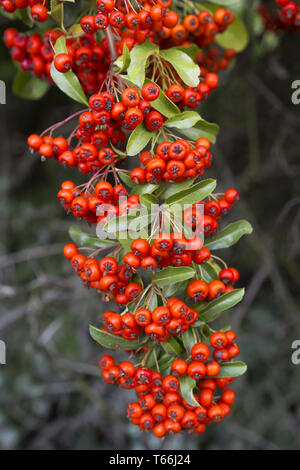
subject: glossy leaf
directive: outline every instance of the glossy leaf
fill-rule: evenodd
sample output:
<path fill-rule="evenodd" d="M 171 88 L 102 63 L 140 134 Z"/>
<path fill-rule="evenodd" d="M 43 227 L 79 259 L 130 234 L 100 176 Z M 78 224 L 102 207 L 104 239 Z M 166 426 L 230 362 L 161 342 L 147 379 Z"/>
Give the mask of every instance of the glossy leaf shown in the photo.
<path fill-rule="evenodd" d="M 204 304 L 197 305 L 193 308 L 199 312 L 198 320 L 206 322 L 211 322 L 215 320 L 220 316 L 222 312 L 227 310 L 233 307 L 239 303 L 243 298 L 245 293 L 245 289 L 241 288 L 227 293 L 216 299 L 211 301 L 207 304 L 203 303 Z"/>
<path fill-rule="evenodd" d="M 88 106 L 88 102 L 85 94 L 77 77 L 71 70 L 66 73 L 62 73 L 57 70 L 54 65 L 54 62 L 52 62 L 51 67 L 51 76 L 53 80 L 61 91 L 62 91 L 71 98 L 80 103 Z M 65 53 L 67 52 L 66 47 L 65 37 L 61 36 L 56 42 L 54 47 L 56 54 Z"/>
<path fill-rule="evenodd" d="M 121 73 L 127 70 L 130 64 L 131 59 L 129 50 L 125 43 L 123 50 L 123 54 L 120 56 L 118 58 L 114 63 L 114 64 L 118 69 L 118 73 Z"/>
<path fill-rule="evenodd" d="M 200 70 L 199 66 L 195 63 L 191 57 L 180 49 L 174 48 L 169 49 L 160 51 L 160 55 L 163 59 L 172 64 L 172 65 L 178 74 L 185 84 L 195 88 L 199 83 Z"/>
<path fill-rule="evenodd" d="M 190 355 L 191 350 L 195 343 L 195 340 L 192 327 L 190 327 L 182 336 L 182 340 L 187 353 Z"/>
<path fill-rule="evenodd" d="M 167 285 L 171 283 L 174 284 L 182 282 L 193 277 L 194 277 L 195 273 L 194 269 L 190 267 L 167 267 L 156 273 L 154 279 L 161 287 Z"/>
<path fill-rule="evenodd" d="M 48 90 L 50 85 L 49 83 L 23 71 L 19 71 L 16 76 L 13 83 L 13 92 L 22 98 L 28 99 L 35 100 L 42 98 Z"/>
<path fill-rule="evenodd" d="M 238 242 L 242 236 L 251 234 L 253 232 L 253 228 L 249 222 L 245 220 L 240 220 L 229 225 L 224 229 L 211 238 L 205 245 L 209 250 L 216 250 L 228 248 L 232 246 Z"/>
<path fill-rule="evenodd" d="M 212 193 L 216 186 L 216 181 L 212 179 L 207 179 L 196 184 L 191 187 L 180 192 L 170 197 L 166 200 L 166 205 L 169 206 L 169 209 L 172 210 L 172 206 L 177 205 L 183 208 L 183 207 L 187 205 L 191 205 L 198 202 L 202 200 L 208 196 Z"/>
<path fill-rule="evenodd" d="M 130 188 L 132 188 L 136 186 L 134 182 L 132 181 L 130 177 L 130 173 L 122 171 L 119 171 L 118 174 L 118 176 L 124 184 Z"/>
<path fill-rule="evenodd" d="M 187 138 L 191 140 L 195 141 L 199 138 L 206 138 L 211 141 L 210 142 L 214 143 L 216 142 L 216 138 L 219 132 L 219 127 L 217 124 L 211 123 L 208 122 L 201 118 L 201 119 L 196 125 L 191 128 L 181 129 L 180 132 L 182 134 Z"/>
<path fill-rule="evenodd" d="M 92 338 L 101 345 L 106 348 L 113 349 L 118 350 L 116 349 L 129 350 L 135 350 L 142 346 L 140 340 L 131 341 L 102 330 L 96 328 L 90 325 L 89 331 Z"/>
<path fill-rule="evenodd" d="M 159 185 L 154 185 L 149 183 L 145 183 L 140 185 L 135 185 L 130 194 L 131 195 L 135 194 L 139 195 L 150 194 L 154 192 L 158 187 L 159 189 Z"/>
<path fill-rule="evenodd" d="M 184 377 L 179 378 L 180 384 L 180 391 L 183 398 L 184 398 L 188 405 L 195 407 L 199 407 L 200 405 L 195 398 L 193 393 L 196 386 L 196 381 L 191 378 L 188 376 Z"/>
<path fill-rule="evenodd" d="M 159 188 L 163 188 L 163 192 L 160 194 L 160 198 L 163 199 L 167 199 L 175 194 L 176 194 L 192 186 L 194 180 L 192 179 L 188 179 L 183 182 L 179 183 L 161 183 Z"/>
<path fill-rule="evenodd" d="M 147 145 L 150 141 L 151 139 L 155 137 L 156 133 L 150 131 L 146 129 L 145 125 L 141 122 L 134 130 L 131 134 L 128 140 L 126 151 L 129 156 L 134 156 L 141 152 L 143 150 L 144 150 Z"/>
<path fill-rule="evenodd" d="M 141 88 L 145 82 L 146 68 L 147 62 L 150 56 L 159 52 L 159 49 L 157 45 L 149 41 L 147 41 L 133 48 L 130 53 L 130 64 L 127 71 L 127 76 L 130 81 L 136 85 Z"/>
<path fill-rule="evenodd" d="M 166 353 L 174 356 L 177 357 L 179 356 L 181 352 L 181 348 L 179 343 L 178 342 L 174 337 L 170 336 L 169 340 L 167 342 L 163 342 L 162 341 L 161 346 Z"/>
<path fill-rule="evenodd" d="M 165 121 L 164 126 L 172 128 L 183 129 L 189 128 L 194 126 L 201 118 L 197 112 L 191 111 L 185 111 L 180 114 L 172 117 Z"/>
<path fill-rule="evenodd" d="M 102 240 L 97 237 L 89 235 L 76 226 L 72 226 L 69 230 L 69 234 L 71 238 L 77 245 L 82 246 L 92 247 L 99 248 L 103 248 L 111 246 L 117 243 L 116 240 L 112 240 L 106 239 Z"/>
<path fill-rule="evenodd" d="M 156 197 L 152 194 L 147 193 L 140 196 L 140 201 L 141 205 L 142 205 L 148 209 L 151 209 L 151 206 L 159 203 Z"/>
<path fill-rule="evenodd" d="M 219 374 L 215 377 L 224 378 L 238 377 L 244 374 L 247 370 L 247 366 L 244 362 L 240 361 L 235 361 L 237 362 L 227 362 L 220 364 L 221 370 Z"/>

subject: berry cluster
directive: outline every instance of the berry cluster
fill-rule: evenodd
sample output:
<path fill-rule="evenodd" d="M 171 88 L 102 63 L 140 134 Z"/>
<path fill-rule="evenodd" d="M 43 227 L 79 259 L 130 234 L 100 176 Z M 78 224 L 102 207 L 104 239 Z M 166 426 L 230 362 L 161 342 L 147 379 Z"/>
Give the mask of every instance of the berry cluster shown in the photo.
<path fill-rule="evenodd" d="M 188 330 L 189 326 L 194 324 L 198 317 L 198 313 L 189 307 L 179 299 L 174 297 L 168 300 L 166 306 L 162 306 L 155 308 L 152 312 L 147 308 L 140 308 L 136 310 L 134 314 L 128 312 L 122 315 L 112 311 L 105 312 L 103 316 L 105 324 L 105 329 L 116 336 L 121 336 L 126 339 L 134 340 L 139 336 L 142 330 L 152 341 L 161 342 L 167 342 L 171 334 L 176 335 L 181 335 Z"/>
<path fill-rule="evenodd" d="M 185 139 L 176 140 L 173 142 L 169 141 L 165 141 L 158 145 L 154 155 L 149 151 L 142 152 L 140 156 L 140 161 L 143 166 L 133 169 L 130 174 L 131 180 L 136 184 L 142 184 L 146 182 L 153 184 L 158 184 L 162 181 L 170 182 L 174 181 L 178 182 L 204 175 L 204 169 L 211 165 L 212 161 L 212 155 L 209 150 L 210 146 L 210 142 L 205 138 L 199 138 L 195 143 L 194 147 Z"/>
<path fill-rule="evenodd" d="M 102 299 L 107 302 L 113 299 L 120 306 L 124 305 L 138 297 L 142 290 L 141 285 L 135 282 L 129 282 L 133 275 L 132 271 L 129 270 L 125 264 L 119 265 L 115 258 L 111 256 L 104 257 L 100 262 L 95 258 L 86 256 L 79 251 L 76 244 L 71 243 L 64 246 L 64 256 L 70 260 L 71 265 L 86 286 L 95 289 L 103 294 Z"/>
<path fill-rule="evenodd" d="M 135 195 L 127 196 L 127 191 L 125 187 L 121 185 L 112 186 L 109 182 L 99 180 L 93 189 L 80 190 L 72 181 L 67 181 L 63 182 L 60 190 L 57 195 L 59 201 L 68 213 L 71 212 L 76 217 L 84 220 L 91 224 L 93 223 L 104 224 L 112 217 L 117 217 L 126 213 L 130 210 L 139 206 L 139 196 Z"/>
<path fill-rule="evenodd" d="M 170 375 L 164 375 L 145 366 L 135 367 L 129 360 L 117 364 L 112 356 L 106 355 L 101 358 L 99 362 L 104 380 L 109 384 L 116 384 L 122 388 L 135 390 L 137 397 L 137 401 L 130 403 L 127 409 L 127 415 L 131 422 L 143 431 L 152 431 L 156 437 L 162 438 L 169 433 L 176 434 L 182 431 L 198 434 L 204 434 L 207 425 L 219 422 L 229 415 L 236 395 L 233 390 L 226 388 L 233 383 L 233 378 L 217 378 L 220 371 L 220 362 L 239 355 L 239 349 L 235 342 L 236 334 L 232 331 L 213 333 L 210 337 L 210 344 L 213 349 L 212 355 L 214 359 L 210 359 L 211 352 L 209 347 L 204 343 L 194 344 L 191 350 L 191 361 L 179 358 L 174 360 L 171 365 Z M 189 405 L 181 394 L 180 379 L 188 376 L 196 382 L 193 394 L 195 406 Z"/>
<path fill-rule="evenodd" d="M 146 217 L 141 231 L 122 226 L 114 241 L 98 235 L 99 241 L 87 234 L 81 238 L 75 230 L 71 232 L 74 243 L 65 244 L 64 254 L 86 287 L 96 289 L 105 302 L 115 300 L 116 307 L 103 313 L 101 329 L 91 327 L 91 335 L 102 345 L 136 354 L 139 362 L 136 366 L 128 361 L 117 364 L 111 356 L 105 356 L 99 361 L 103 377 L 107 383 L 136 391 L 138 400 L 128 406 L 128 417 L 142 430 L 153 430 L 155 436 L 163 437 L 170 432 L 177 433 L 182 429 L 190 433 L 202 434 L 207 424 L 220 421 L 229 414 L 235 393 L 226 387 L 242 372 L 241 362 L 225 365 L 240 353 L 232 331 L 215 331 L 211 329 L 209 311 L 220 304 L 217 297 L 224 295 L 234 304 L 243 293 L 233 287 L 240 273 L 212 254 L 205 244 L 206 238 L 218 232 L 220 218 L 226 215 L 240 196 L 234 187 L 221 194 L 213 194 L 214 181 L 208 180 L 203 193 L 199 197 L 197 184 L 212 161 L 210 133 L 196 118 L 197 140 L 191 138 L 188 129 L 168 126 L 167 119 L 181 119 L 181 113 L 195 118 L 195 110 L 219 84 L 218 72 L 224 70 L 236 53 L 229 48 L 222 53 L 213 45 L 216 35 L 223 32 L 235 20 L 232 12 L 225 8 L 219 8 L 212 14 L 189 0 L 174 3 L 170 0 L 140 0 L 131 4 L 130 0 L 97 0 L 89 5 L 76 28 L 53 30 L 29 35 L 12 28 L 5 31 L 5 42 L 14 60 L 19 62 L 22 70 L 32 73 L 52 83 L 51 73 L 59 85 L 78 77 L 88 101 L 88 108 L 77 112 L 51 127 L 40 135 L 34 133 L 27 139 L 30 150 L 37 153 L 42 160 L 55 159 L 65 167 L 77 167 L 81 173 L 90 175 L 89 181 L 79 185 L 69 180 L 63 182 L 56 196 L 66 211 L 74 216 L 102 229 L 113 218 L 129 215 L 129 223 L 133 217 L 133 209 L 148 208 L 147 204 L 160 206 L 155 220 Z M 134 66 L 135 48 L 143 55 L 146 40 L 160 47 L 145 46 L 157 51 L 141 61 L 142 73 L 140 80 L 135 80 L 129 72 Z M 190 64 L 194 72 L 190 79 L 185 79 L 184 66 L 165 59 L 167 50 L 180 46 L 183 64 Z M 120 169 L 128 154 L 137 157 L 140 165 L 131 171 Z M 57 130 L 74 118 L 76 122 L 68 136 L 56 135 Z M 176 196 L 180 203 L 175 211 L 168 193 Z M 81 250 L 78 246 L 84 238 L 89 242 Z M 12 0 L 18 8 L 21 0 Z M 41 6 L 33 0 L 32 8 Z M 139 237 L 133 240 L 135 230 Z M 0 0 L 2 4 L 11 0 Z"/>
<path fill-rule="evenodd" d="M 263 19 L 265 24 L 265 28 L 272 31 L 287 30 L 299 30 L 300 26 L 300 6 L 299 2 L 292 1 L 288 0 L 276 0 L 277 7 L 279 7 L 276 12 L 271 12 L 266 5 L 262 4 L 259 5 L 259 11 Z"/>
<path fill-rule="evenodd" d="M 54 62 L 57 69 L 62 72 L 66 72 L 72 68 L 74 72 L 77 76 L 85 92 L 89 95 L 97 92 L 102 85 L 106 77 L 109 66 L 111 62 L 106 40 L 102 40 L 100 45 L 92 35 L 83 34 L 80 38 L 66 40 L 66 46 L 69 54 L 61 54 L 57 55 Z M 37 76 L 53 83 L 50 73 L 51 65 L 55 53 L 53 47 L 59 37 L 64 35 L 56 30 L 48 30 L 42 35 L 37 32 L 30 35 L 25 33 L 20 33 L 14 28 L 7 28 L 4 34 L 4 39 L 6 46 L 10 49 L 13 60 L 20 63 L 20 66 L 23 71 L 33 73 Z"/>
<path fill-rule="evenodd" d="M 38 0 L 0 0 L 0 6 L 8 13 L 14 13 L 18 9 L 23 10 L 29 7 L 31 16 L 33 20 L 39 22 L 43 22 L 47 21 L 49 17 L 48 10 L 46 6 L 47 4 L 47 0 L 42 1 Z"/>

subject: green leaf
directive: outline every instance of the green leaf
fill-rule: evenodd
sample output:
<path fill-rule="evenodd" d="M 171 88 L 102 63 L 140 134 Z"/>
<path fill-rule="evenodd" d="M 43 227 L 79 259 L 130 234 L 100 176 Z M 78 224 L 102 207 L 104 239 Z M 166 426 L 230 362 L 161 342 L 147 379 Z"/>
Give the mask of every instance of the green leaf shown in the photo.
<path fill-rule="evenodd" d="M 249 35 L 247 30 L 244 24 L 240 18 L 235 14 L 235 18 L 232 24 L 222 33 L 216 35 L 215 40 L 219 45 L 225 49 L 231 48 L 239 52 L 243 50 L 247 47 L 249 40 Z M 221 2 L 215 1 L 214 3 L 219 4 L 217 5 L 213 5 L 210 3 L 198 3 L 196 4 L 199 10 L 207 10 L 213 13 L 219 8 L 219 5 L 226 7 L 227 6 L 234 5 L 233 0 L 226 0 Z"/>
<path fill-rule="evenodd" d="M 152 55 L 159 53 L 159 49 L 157 45 L 149 41 L 147 41 L 133 48 L 130 53 L 130 64 L 127 71 L 127 75 L 129 80 L 141 89 L 145 81 L 146 69 L 148 58 Z"/>
<path fill-rule="evenodd" d="M 227 248 L 232 246 L 238 242 L 242 236 L 251 234 L 253 232 L 253 228 L 249 222 L 245 220 L 241 220 L 228 225 L 225 229 L 221 231 L 216 235 L 211 238 L 205 245 L 209 250 L 217 250 Z"/>
<path fill-rule="evenodd" d="M 133 189 L 131 190 L 130 195 L 136 194 L 141 196 L 142 195 L 146 194 L 150 194 L 154 192 L 158 187 L 159 189 L 159 185 L 154 185 L 149 183 L 145 183 L 140 185 L 135 185 Z"/>
<path fill-rule="evenodd" d="M 21 9 L 17 9 L 16 12 L 16 16 L 28 26 L 31 28 L 33 26 L 34 22 L 30 12 L 30 8 L 28 6 L 27 8 Z"/>
<path fill-rule="evenodd" d="M 216 299 L 212 301 L 207 304 L 201 304 L 194 307 L 199 313 L 198 320 L 206 322 L 211 322 L 215 320 L 220 316 L 222 312 L 227 310 L 233 307 L 239 303 L 243 298 L 245 293 L 245 289 L 241 288 L 227 293 Z"/>
<path fill-rule="evenodd" d="M 163 199 L 167 199 L 175 194 L 176 194 L 192 186 L 192 185 L 194 181 L 193 179 L 187 179 L 186 181 L 179 183 L 161 183 L 159 188 L 163 188 L 163 192 L 160 194 L 160 198 Z"/>
<path fill-rule="evenodd" d="M 194 346 L 195 342 L 195 340 L 192 327 L 190 327 L 182 336 L 182 340 L 187 354 L 190 355 L 192 347 Z"/>
<path fill-rule="evenodd" d="M 165 121 L 164 126 L 172 128 L 183 129 L 189 128 L 194 126 L 197 122 L 201 120 L 201 118 L 197 112 L 191 111 L 185 111 L 180 114 L 172 117 Z"/>
<path fill-rule="evenodd" d="M 176 339 L 174 337 L 170 336 L 169 340 L 167 342 L 163 342 L 162 341 L 161 346 L 166 353 L 169 354 L 170 354 L 176 357 L 181 354 L 181 349 L 180 345 Z"/>
<path fill-rule="evenodd" d="M 188 55 L 194 60 L 197 55 L 201 50 L 196 44 L 191 44 L 187 46 L 177 46 L 177 49 L 181 50 L 183 52 Z"/>
<path fill-rule="evenodd" d="M 130 177 L 130 173 L 125 172 L 120 170 L 119 172 L 118 170 L 118 175 L 122 182 L 129 187 L 132 188 L 136 186 L 138 186 L 132 181 Z"/>
<path fill-rule="evenodd" d="M 55 82 L 59 89 L 63 91 L 68 96 L 76 101 L 85 105 L 89 105 L 85 94 L 77 77 L 71 70 L 66 73 L 62 73 L 57 70 L 54 65 L 52 61 L 50 73 L 53 80 Z M 64 36 L 61 36 L 56 42 L 54 47 L 56 54 L 65 53 L 67 52 L 66 45 L 66 40 Z"/>
<path fill-rule="evenodd" d="M 221 371 L 220 372 L 216 377 L 217 378 L 225 378 L 238 377 L 244 374 L 247 370 L 247 366 L 244 362 L 240 361 L 235 361 L 237 362 L 227 362 L 220 364 Z"/>
<path fill-rule="evenodd" d="M 22 98 L 28 99 L 35 100 L 42 98 L 48 90 L 50 85 L 47 81 L 45 81 L 23 71 L 19 71 L 15 77 L 13 84 L 13 92 Z"/>
<path fill-rule="evenodd" d="M 82 246 L 92 247 L 99 248 L 103 248 L 111 246 L 117 244 L 116 240 L 112 240 L 106 239 L 102 240 L 96 237 L 90 235 L 84 232 L 79 228 L 76 226 L 72 226 L 69 230 L 69 234 L 71 238 L 77 245 Z"/>
<path fill-rule="evenodd" d="M 63 2 L 61 2 L 57 0 L 50 0 L 50 6 L 51 16 L 55 22 L 56 21 L 60 26 L 63 26 L 64 14 L 64 9 Z"/>
<path fill-rule="evenodd" d="M 158 204 L 158 201 L 156 197 L 152 194 L 147 194 L 147 193 L 140 196 L 140 201 L 141 205 L 142 205 L 148 209 L 151 209 L 152 205 Z"/>
<path fill-rule="evenodd" d="M 186 281 L 175 284 L 171 283 L 165 286 L 163 289 L 164 296 L 167 298 L 171 298 L 172 297 L 177 296 L 186 292 L 189 282 L 187 279 Z"/>
<path fill-rule="evenodd" d="M 177 114 L 181 114 L 179 109 L 176 105 L 176 104 L 172 102 L 160 88 L 160 93 L 159 97 L 155 100 L 151 102 L 151 106 L 162 114 L 168 118 L 170 118 Z M 150 80 L 146 78 L 145 83 L 155 83 Z"/>
<path fill-rule="evenodd" d="M 200 70 L 199 66 L 195 63 L 191 57 L 180 49 L 174 48 L 169 49 L 160 51 L 160 55 L 163 59 L 172 64 L 172 65 L 178 74 L 185 84 L 195 88 L 199 83 Z"/>
<path fill-rule="evenodd" d="M 174 357 L 173 357 L 168 354 L 163 354 L 159 360 L 158 363 L 160 372 L 163 373 L 167 372 L 170 368 L 174 359 Z"/>
<path fill-rule="evenodd" d="M 104 347 L 110 349 L 135 350 L 141 347 L 141 342 L 138 340 L 133 341 L 127 340 L 119 336 L 114 335 L 102 330 L 98 329 L 91 325 L 90 326 L 89 330 L 92 338 Z"/>
<path fill-rule="evenodd" d="M 201 119 L 195 126 L 191 128 L 181 129 L 180 132 L 182 134 L 187 138 L 194 141 L 198 139 L 199 138 L 206 138 L 212 142 L 212 143 L 216 143 L 216 138 L 219 132 L 219 127 L 217 124 L 211 123 L 208 122 L 201 118 Z"/>
<path fill-rule="evenodd" d="M 156 273 L 154 279 L 161 287 L 167 285 L 171 283 L 173 284 L 181 282 L 194 277 L 195 273 L 194 269 L 190 267 L 167 267 Z"/>
<path fill-rule="evenodd" d="M 118 58 L 114 63 L 114 64 L 118 69 L 118 73 L 121 73 L 127 70 L 130 64 L 131 59 L 129 50 L 125 43 L 123 50 L 123 54 L 120 56 Z"/>
<path fill-rule="evenodd" d="M 214 280 L 220 279 L 218 274 L 220 270 L 220 269 L 216 263 L 211 263 L 213 262 L 209 261 L 201 265 L 201 270 L 207 282 L 211 282 Z"/>
<path fill-rule="evenodd" d="M 169 197 L 166 201 L 166 205 L 168 205 L 170 210 L 172 210 L 172 206 L 177 205 L 183 208 L 186 205 L 191 205 L 200 201 L 210 195 L 216 186 L 216 181 L 212 179 L 207 179 L 196 184 L 191 187 Z"/>
<path fill-rule="evenodd" d="M 193 407 L 199 407 L 200 405 L 196 399 L 195 400 L 194 394 L 193 392 L 196 386 L 196 381 L 191 378 L 188 376 L 184 377 L 179 378 L 180 384 L 180 389 L 182 397 L 184 398 L 188 405 L 189 405 Z"/>
<path fill-rule="evenodd" d="M 154 133 L 146 129 L 144 123 L 140 123 L 131 134 L 128 140 L 126 151 L 129 156 L 134 156 L 141 152 L 143 150 L 144 150 L 147 145 L 151 139 L 155 137 L 156 133 Z"/>

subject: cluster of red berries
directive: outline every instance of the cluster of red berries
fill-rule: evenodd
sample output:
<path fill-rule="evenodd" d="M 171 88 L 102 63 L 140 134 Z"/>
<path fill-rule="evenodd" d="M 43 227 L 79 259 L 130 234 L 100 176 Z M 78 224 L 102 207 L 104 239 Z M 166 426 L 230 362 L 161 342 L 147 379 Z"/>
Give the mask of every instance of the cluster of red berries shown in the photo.
<path fill-rule="evenodd" d="M 195 58 L 195 62 L 200 66 L 201 70 L 201 77 L 205 76 L 205 80 L 204 84 L 208 87 L 206 94 L 209 94 L 210 90 L 213 89 L 214 83 L 213 84 L 214 75 L 221 70 L 225 70 L 228 66 L 230 62 L 236 55 L 236 51 L 233 49 L 228 49 L 222 52 L 218 48 L 212 47 L 207 50 L 200 51 Z M 204 90 L 203 85 L 199 90 Z"/>
<path fill-rule="evenodd" d="M 22 10 L 30 7 L 31 16 L 33 20 L 39 22 L 43 22 L 47 21 L 49 17 L 48 10 L 46 6 L 47 4 L 47 0 L 42 1 L 38 0 L 0 0 L 0 6 L 8 13 L 14 13 L 18 9 Z"/>
<path fill-rule="evenodd" d="M 162 268 L 173 265 L 176 266 L 189 266 L 193 260 L 193 255 L 201 252 L 200 256 L 205 254 L 207 259 L 207 252 L 204 252 L 202 239 L 196 236 L 188 239 L 181 233 L 174 232 L 170 234 L 160 233 L 155 237 L 152 245 L 146 240 L 139 238 L 133 241 L 131 245 L 131 252 L 126 253 L 123 260 L 128 266 L 135 270 L 139 269 L 140 267 L 146 271 L 153 272 L 158 268 Z"/>
<path fill-rule="evenodd" d="M 168 300 L 166 306 L 162 306 L 155 308 L 152 312 L 146 308 L 140 308 L 136 310 L 134 314 L 128 312 L 122 315 L 112 311 L 107 311 L 103 316 L 105 323 L 105 329 L 116 336 L 121 336 L 126 339 L 135 340 L 143 330 L 152 341 L 161 342 L 167 342 L 171 334 L 176 335 L 181 335 L 188 330 L 189 326 L 194 324 L 198 317 L 198 312 L 190 308 L 182 301 L 175 297 Z"/>
<path fill-rule="evenodd" d="M 111 62 L 106 40 L 104 39 L 99 44 L 93 36 L 85 34 L 79 38 L 73 39 L 70 38 L 66 39 L 66 46 L 69 54 L 59 54 L 55 59 L 55 64 L 58 70 L 66 72 L 72 68 L 74 72 L 77 76 L 85 92 L 89 95 L 97 92 L 105 80 L 110 63 Z M 50 73 L 51 65 L 55 53 L 53 47 L 59 37 L 64 35 L 56 30 L 48 30 L 42 35 L 36 32 L 30 35 L 25 33 L 20 33 L 14 28 L 9 28 L 5 30 L 4 39 L 6 45 L 11 51 L 11 55 L 13 60 L 20 63 L 21 69 L 26 72 L 30 72 L 44 79 L 53 83 Z"/>
<path fill-rule="evenodd" d="M 135 282 L 129 282 L 133 275 L 132 271 L 129 270 L 125 264 L 119 264 L 114 257 L 110 256 L 104 257 L 100 262 L 95 258 L 89 258 L 80 252 L 76 244 L 71 243 L 64 246 L 64 256 L 69 259 L 72 267 L 87 287 L 95 289 L 103 294 L 103 300 L 107 302 L 113 299 L 120 306 L 125 305 L 136 298 L 142 292 L 142 286 Z"/>
<path fill-rule="evenodd" d="M 196 303 L 206 300 L 212 300 L 220 296 L 233 290 L 234 289 L 233 284 L 238 281 L 239 277 L 239 272 L 233 267 L 224 269 L 219 272 L 219 280 L 214 280 L 208 283 L 202 280 L 196 280 L 191 282 L 187 288 L 187 292 L 190 298 Z"/>
<path fill-rule="evenodd" d="M 230 188 L 222 195 L 217 199 L 212 199 L 206 202 L 202 201 L 194 204 L 189 208 L 183 211 L 183 220 L 186 225 L 197 231 L 202 231 L 206 236 L 210 236 L 216 233 L 219 227 L 218 220 L 228 214 L 232 206 L 239 198 L 239 194 L 237 190 L 233 188 Z M 204 206 L 204 215 L 202 215 L 202 206 Z M 197 263 L 197 259 L 193 260 Z"/>
<path fill-rule="evenodd" d="M 127 415 L 131 422 L 142 430 L 147 431 L 152 430 L 156 437 L 162 438 L 169 433 L 177 434 L 182 430 L 190 433 L 203 434 L 207 425 L 219 422 L 229 415 L 236 395 L 233 390 L 226 388 L 233 383 L 233 378 L 217 378 L 220 371 L 219 362 L 223 362 L 226 358 L 233 358 L 239 354 L 239 347 L 235 344 L 236 334 L 232 331 L 213 333 L 209 340 L 213 350 L 213 359 L 209 360 L 211 352 L 208 346 L 204 343 L 198 343 L 193 346 L 191 352 L 192 359 L 190 362 L 183 359 L 175 359 L 172 364 L 170 374 L 163 377 L 161 373 L 142 366 L 136 368 L 131 362 L 127 361 L 116 364 L 114 358 L 108 355 L 103 356 L 99 362 L 104 380 L 109 384 L 116 384 L 123 388 L 135 390 L 138 400 L 129 404 L 127 410 Z M 180 385 L 180 378 L 188 376 L 195 380 L 194 398 L 198 405 L 190 406 L 181 394 Z"/>
<path fill-rule="evenodd" d="M 174 142 L 165 141 L 158 145 L 155 155 L 148 151 L 141 152 L 140 161 L 143 167 L 138 167 L 132 170 L 130 174 L 131 180 L 136 184 L 142 184 L 146 182 L 153 184 L 158 184 L 162 181 L 170 182 L 174 181 L 179 182 L 192 178 L 203 175 L 205 169 L 211 165 L 212 161 L 212 155 L 209 150 L 210 146 L 210 142 L 205 138 L 199 138 L 195 143 L 194 149 L 189 142 L 184 139 L 177 140 Z"/>
<path fill-rule="evenodd" d="M 299 30 L 300 26 L 300 6 L 299 2 L 292 1 L 288 0 L 276 0 L 276 3 L 280 10 L 275 12 L 270 11 L 266 5 L 262 4 L 259 5 L 259 11 L 264 21 L 265 27 L 267 30 L 276 31 L 284 29 L 293 30 Z"/>

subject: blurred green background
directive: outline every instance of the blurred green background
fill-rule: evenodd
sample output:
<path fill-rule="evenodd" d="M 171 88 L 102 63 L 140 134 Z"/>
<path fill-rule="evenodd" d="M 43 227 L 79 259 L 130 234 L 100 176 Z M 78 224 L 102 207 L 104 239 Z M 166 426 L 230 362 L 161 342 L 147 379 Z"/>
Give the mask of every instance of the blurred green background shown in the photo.
<path fill-rule="evenodd" d="M 241 270 L 240 286 L 248 286 L 244 302 L 228 314 L 228 321 L 238 332 L 242 359 L 248 363 L 249 372 L 236 382 L 237 400 L 230 417 L 220 424 L 210 426 L 203 437 L 183 436 L 169 437 L 162 442 L 128 424 L 125 417 L 126 406 L 133 393 L 106 386 L 99 376 L 97 361 L 103 351 L 88 336 L 88 323 L 97 323 L 104 307 L 96 293 L 86 291 L 61 255 L 62 244 L 69 240 L 67 230 L 74 220 L 66 216 L 55 199 L 61 183 L 66 179 L 85 180 L 78 173 L 67 170 L 51 161 L 44 164 L 27 152 L 26 139 L 31 132 L 39 132 L 65 117 L 78 108 L 53 87 L 41 101 L 27 101 L 13 95 L 10 89 L 16 70 L 2 44 L 0 51 L 0 78 L 7 84 L 7 105 L 0 105 L 0 137 L 1 141 L 0 202 L 1 230 L 0 253 L 0 338 L 7 344 L 7 365 L 0 365 L 0 449 L 300 449 L 300 401 L 300 367 L 291 363 L 292 342 L 300 337 L 299 285 L 300 194 L 299 188 L 300 106 L 291 104 L 292 82 L 300 78 L 299 34 L 264 34 L 256 12 L 257 2 L 248 0 L 243 15 L 251 36 L 249 46 L 238 58 L 234 69 L 223 74 L 220 87 L 200 109 L 201 116 L 220 125 L 221 132 L 214 150 L 214 164 L 208 176 L 218 177 L 219 188 L 237 187 L 242 197 L 230 215 L 228 221 L 246 218 L 254 225 L 254 235 L 243 239 L 234 247 L 221 254 L 231 264 Z M 5 17 L 0 17 L 1 33 L 10 24 Z"/>

